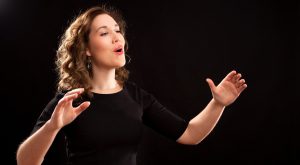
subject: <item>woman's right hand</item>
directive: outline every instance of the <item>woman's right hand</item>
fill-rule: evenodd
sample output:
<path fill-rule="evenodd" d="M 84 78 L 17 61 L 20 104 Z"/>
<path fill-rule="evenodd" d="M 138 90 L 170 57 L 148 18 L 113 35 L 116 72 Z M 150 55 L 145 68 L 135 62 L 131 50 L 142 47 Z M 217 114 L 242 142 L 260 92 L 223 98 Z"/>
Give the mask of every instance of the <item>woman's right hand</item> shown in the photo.
<path fill-rule="evenodd" d="M 78 89 L 74 89 L 66 93 L 63 98 L 60 99 L 55 108 L 49 121 L 48 121 L 51 126 L 54 130 L 58 130 L 70 123 L 79 115 L 85 110 L 86 110 L 90 103 L 89 101 L 86 101 L 82 103 L 78 106 L 77 107 L 73 107 L 72 104 L 73 100 L 77 98 L 84 90 L 84 88 L 76 88 Z"/>

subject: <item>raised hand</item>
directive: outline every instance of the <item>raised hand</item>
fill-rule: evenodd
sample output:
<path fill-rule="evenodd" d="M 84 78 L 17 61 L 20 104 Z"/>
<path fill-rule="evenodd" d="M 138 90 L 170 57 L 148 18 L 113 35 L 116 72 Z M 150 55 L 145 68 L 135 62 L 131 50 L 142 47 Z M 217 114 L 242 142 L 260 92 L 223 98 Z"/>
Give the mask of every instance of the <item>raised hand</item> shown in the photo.
<path fill-rule="evenodd" d="M 84 88 L 77 88 L 66 93 L 63 98 L 60 99 L 55 108 L 49 121 L 50 122 L 53 129 L 60 129 L 64 126 L 70 123 L 79 115 L 85 110 L 86 110 L 90 103 L 89 101 L 86 101 L 82 103 L 78 106 L 77 107 L 73 107 L 72 104 L 73 100 L 77 98 L 84 90 Z"/>
<path fill-rule="evenodd" d="M 245 88 L 246 90 L 247 85 L 244 79 L 241 79 L 242 75 L 234 70 L 233 70 L 220 82 L 218 86 L 215 86 L 214 82 L 211 79 L 207 78 L 206 80 L 210 88 L 214 100 L 218 103 L 224 106 L 227 106 L 234 102 L 238 97 Z"/>

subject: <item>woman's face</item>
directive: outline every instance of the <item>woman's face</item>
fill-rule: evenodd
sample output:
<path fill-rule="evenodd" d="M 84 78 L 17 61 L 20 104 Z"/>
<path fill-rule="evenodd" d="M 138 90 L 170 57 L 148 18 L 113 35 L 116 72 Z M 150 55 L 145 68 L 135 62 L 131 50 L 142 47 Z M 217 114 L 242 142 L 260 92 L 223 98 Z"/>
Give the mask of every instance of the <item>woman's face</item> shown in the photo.
<path fill-rule="evenodd" d="M 106 68 L 108 69 L 121 67 L 125 65 L 125 54 L 124 50 L 125 40 L 123 36 L 120 31 L 120 28 L 114 19 L 110 16 L 106 14 L 101 14 L 96 16 L 93 21 L 90 28 L 89 41 L 87 51 L 87 55 L 92 57 L 93 65 L 95 65 L 99 68 Z"/>

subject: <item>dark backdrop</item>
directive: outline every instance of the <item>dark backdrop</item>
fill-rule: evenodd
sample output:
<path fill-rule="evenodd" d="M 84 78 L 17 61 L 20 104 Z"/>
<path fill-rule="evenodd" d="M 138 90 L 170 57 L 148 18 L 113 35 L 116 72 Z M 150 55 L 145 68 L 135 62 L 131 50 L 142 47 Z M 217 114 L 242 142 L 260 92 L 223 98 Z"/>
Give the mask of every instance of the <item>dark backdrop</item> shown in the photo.
<path fill-rule="evenodd" d="M 218 84 L 226 74 L 233 69 L 240 71 L 247 81 L 248 87 L 242 94 L 235 103 L 227 107 L 220 121 L 211 134 L 197 146 L 189 146 L 181 145 L 169 140 L 150 129 L 146 129 L 138 154 L 138 161 L 140 165 L 169 164 L 215 164 L 219 163 L 242 164 L 299 164 L 299 119 L 299 89 L 298 82 L 299 73 L 295 70 L 300 67 L 295 55 L 299 53 L 299 28 L 298 24 L 299 16 L 299 4 L 286 1 L 266 1 L 262 0 L 224 1 L 217 0 L 209 1 L 149 1 L 115 0 L 109 2 L 121 10 L 128 24 L 127 35 L 129 43 L 129 54 L 133 60 L 126 66 L 130 71 L 130 79 L 157 97 L 159 101 L 175 113 L 188 120 L 198 114 L 206 105 L 212 97 L 204 78 L 210 77 Z M 46 0 L 0 0 L 1 74 L 1 145 L 4 152 L 2 162 L 8 160 L 9 164 L 15 164 L 15 153 L 19 144 L 28 136 L 37 118 L 46 104 L 54 96 L 56 76 L 54 69 L 54 59 L 59 39 L 70 21 L 78 13 L 102 1 L 72 0 L 73 1 Z M 46 161 L 52 163 L 63 157 L 62 143 L 57 139 L 47 156 Z M 60 148 L 54 152 L 53 148 Z"/>

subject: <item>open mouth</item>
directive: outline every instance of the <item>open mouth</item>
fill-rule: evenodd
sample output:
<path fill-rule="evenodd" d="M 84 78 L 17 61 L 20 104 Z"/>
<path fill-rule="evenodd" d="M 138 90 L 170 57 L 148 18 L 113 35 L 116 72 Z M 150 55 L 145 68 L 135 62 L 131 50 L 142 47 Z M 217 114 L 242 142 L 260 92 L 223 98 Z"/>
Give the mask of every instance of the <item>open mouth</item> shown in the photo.
<path fill-rule="evenodd" d="M 122 52 L 122 51 L 121 47 L 120 49 L 118 49 L 114 52 Z"/>
<path fill-rule="evenodd" d="M 124 54 L 123 46 L 121 45 L 117 45 L 113 51 L 118 55 L 120 55 Z"/>
<path fill-rule="evenodd" d="M 119 48 L 114 51 L 117 55 L 122 55 L 123 53 L 123 49 L 121 48 Z"/>

